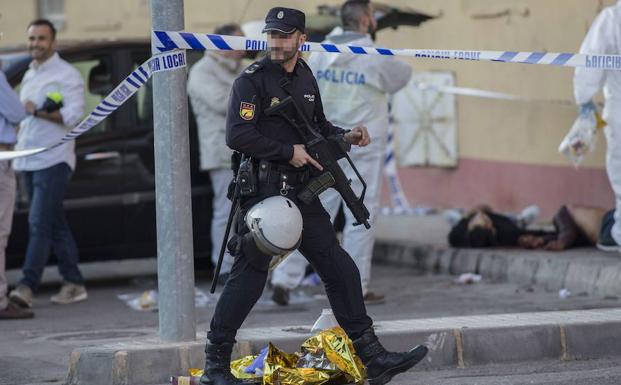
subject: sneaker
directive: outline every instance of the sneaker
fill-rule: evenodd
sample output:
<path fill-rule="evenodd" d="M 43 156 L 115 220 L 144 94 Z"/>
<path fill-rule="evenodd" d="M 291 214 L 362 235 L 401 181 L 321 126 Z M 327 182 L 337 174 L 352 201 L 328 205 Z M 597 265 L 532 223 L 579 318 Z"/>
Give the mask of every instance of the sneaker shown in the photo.
<path fill-rule="evenodd" d="M 615 210 L 611 210 L 607 212 L 602 220 L 602 223 L 598 241 L 597 240 L 596 247 L 601 250 L 608 252 L 614 252 L 621 251 L 621 248 L 616 242 L 612 235 L 612 229 L 615 223 L 614 216 Z"/>
<path fill-rule="evenodd" d="M 621 248 L 616 242 L 612 241 L 607 241 L 600 239 L 596 244 L 596 246 L 599 250 L 607 252 L 617 252 L 617 251 L 621 252 Z"/>
<path fill-rule="evenodd" d="M 371 291 L 369 291 L 364 295 L 363 299 L 366 305 L 367 304 L 380 304 L 385 302 L 385 296 Z"/>
<path fill-rule="evenodd" d="M 32 306 L 33 295 L 32 290 L 27 285 L 19 284 L 15 289 L 10 292 L 9 297 L 10 300 L 17 305 L 22 308 L 31 308 Z"/>
<path fill-rule="evenodd" d="M 50 298 L 51 302 L 58 304 L 69 304 L 78 302 L 86 300 L 88 297 L 87 292 L 84 286 L 71 283 L 65 282 L 58 293 Z"/>
<path fill-rule="evenodd" d="M 462 212 L 458 209 L 447 209 L 449 210 L 445 210 L 442 214 L 443 218 L 452 226 L 456 225 L 464 216 Z"/>
<path fill-rule="evenodd" d="M 524 227 L 529 226 L 527 225 L 533 224 L 538 217 L 540 213 L 540 208 L 535 205 L 529 205 L 521 211 L 521 212 L 517 217 L 518 222 Z"/>
<path fill-rule="evenodd" d="M 289 302 L 289 290 L 281 286 L 277 285 L 276 285 L 273 290 L 272 299 L 275 303 L 281 306 L 288 306 Z"/>
<path fill-rule="evenodd" d="M 22 308 L 13 302 L 9 301 L 7 307 L 0 311 L 0 319 L 22 319 L 33 318 L 34 314 L 31 310 Z"/>

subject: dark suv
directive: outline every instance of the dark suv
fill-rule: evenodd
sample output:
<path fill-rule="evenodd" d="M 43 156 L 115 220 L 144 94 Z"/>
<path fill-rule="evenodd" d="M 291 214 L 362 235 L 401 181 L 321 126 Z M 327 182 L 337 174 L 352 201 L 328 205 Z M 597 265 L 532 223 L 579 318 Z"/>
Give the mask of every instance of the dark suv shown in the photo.
<path fill-rule="evenodd" d="M 79 247 L 81 261 L 106 260 L 156 256 L 152 94 L 150 80 L 132 98 L 100 124 L 78 138 L 76 143 L 77 165 L 64 202 L 66 215 Z M 90 112 L 103 98 L 133 70 L 151 56 L 149 40 L 131 41 L 84 42 L 59 46 L 60 56 L 75 66 L 82 74 L 86 87 L 86 112 Z M 211 267 L 210 254 L 211 191 L 208 174 L 198 170 L 197 132 L 195 120 L 190 108 L 189 126 L 192 192 L 194 251 L 197 266 Z M 24 189 L 19 188 L 12 232 L 8 247 L 7 268 L 21 267 L 27 242 L 27 230 L 28 199 Z M 409 9 L 374 3 L 379 30 L 404 26 L 417 26 L 435 17 Z M 339 23 L 338 6 L 319 6 L 316 14 L 309 15 L 307 25 L 310 41 L 320 41 Z M 18 87 L 30 61 L 28 54 L 24 49 L 0 53 L 3 69 L 12 86 Z M 203 53 L 195 51 L 187 51 L 189 66 L 197 61 Z"/>
<path fill-rule="evenodd" d="M 152 256 L 156 256 L 155 197 L 153 136 L 152 90 L 150 81 L 112 115 L 76 140 L 77 165 L 64 201 L 65 212 L 79 248 L 81 261 L 110 260 Z M 85 82 L 86 112 L 90 112 L 125 76 L 151 56 L 149 41 L 116 41 L 93 43 L 66 44 L 58 48 L 60 56 L 75 66 L 81 73 Z M 190 110 L 190 138 L 194 250 L 197 264 L 209 266 L 211 202 L 212 193 L 207 173 L 199 172 L 196 122 Z M 18 179 L 18 196 L 12 231 L 7 251 L 7 268 L 20 267 L 23 261 L 28 237 L 27 219 L 28 215 L 28 198 Z M 18 88 L 30 61 L 26 51 L 15 51 L 0 55 L 5 73 L 11 84 Z M 202 53 L 188 51 L 188 62 L 195 62 Z"/>

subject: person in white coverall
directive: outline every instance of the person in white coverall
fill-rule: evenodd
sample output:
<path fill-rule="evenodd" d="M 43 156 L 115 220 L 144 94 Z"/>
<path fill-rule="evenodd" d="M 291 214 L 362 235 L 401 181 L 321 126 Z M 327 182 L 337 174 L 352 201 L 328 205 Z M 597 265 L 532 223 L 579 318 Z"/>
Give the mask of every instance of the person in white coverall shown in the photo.
<path fill-rule="evenodd" d="M 324 104 L 326 117 L 336 125 L 348 129 L 361 125 L 366 125 L 373 140 L 369 146 L 362 148 L 353 148 L 349 155 L 367 184 L 367 189 L 364 201 L 371 215 L 370 219 L 371 229 L 366 230 L 364 226 L 353 226 L 356 221 L 351 212 L 344 205 L 345 223 L 343 233 L 342 246 L 353 258 L 360 272 L 363 292 L 366 303 L 382 301 L 383 296 L 369 291 L 369 283 L 371 272 L 371 262 L 375 236 L 374 220 L 379 204 L 383 165 L 389 121 L 388 96 L 398 91 L 408 84 L 412 74 L 412 68 L 406 63 L 387 56 L 313 53 L 307 62 L 316 76 Z M 370 35 L 375 32 L 377 26 L 373 13 L 373 6 L 369 1 L 346 1 L 341 10 L 343 31 L 333 31 L 324 43 L 339 44 L 367 47 L 375 45 Z M 288 303 L 288 291 L 298 286 L 304 277 L 308 261 L 296 250 L 274 270 L 271 282 L 274 288 L 273 301 L 284 306 Z M 333 221 L 343 201 L 336 190 L 329 189 L 320 196 L 321 202 L 330 215 Z M 348 178 L 352 180 L 352 188 L 358 195 L 362 190 L 362 185 L 349 165 L 340 161 Z"/>
<path fill-rule="evenodd" d="M 223 239 L 231 203 L 227 198 L 227 188 L 233 177 L 233 172 L 231 168 L 231 157 L 232 151 L 226 145 L 225 141 L 227 102 L 234 81 L 241 71 L 241 61 L 245 55 L 245 51 L 222 51 L 212 52 L 208 51 L 189 71 L 187 87 L 189 97 L 197 121 L 198 131 L 200 162 L 200 170 L 208 170 L 213 190 L 213 213 L 211 227 L 212 252 L 211 259 L 215 266 L 219 255 L 220 246 Z M 224 257 L 218 282 L 223 284 L 229 273 L 234 261 L 233 257 L 227 251 Z M 243 36 L 240 27 L 234 24 L 228 24 L 215 29 L 216 34 Z"/>
<path fill-rule="evenodd" d="M 598 247 L 608 250 L 618 250 L 621 243 L 621 71 L 615 70 L 604 70 L 588 68 L 576 68 L 574 82 L 574 91 L 576 102 L 580 107 L 580 114 L 594 114 L 595 106 L 592 100 L 603 86 L 606 104 L 603 113 L 603 117 L 607 124 L 604 130 L 607 142 L 606 169 L 616 200 L 616 208 L 611 233 L 603 232 L 598 243 Z M 617 55 L 621 54 L 621 0 L 615 5 L 604 9 L 598 16 L 592 25 L 579 51 L 584 54 Z"/>

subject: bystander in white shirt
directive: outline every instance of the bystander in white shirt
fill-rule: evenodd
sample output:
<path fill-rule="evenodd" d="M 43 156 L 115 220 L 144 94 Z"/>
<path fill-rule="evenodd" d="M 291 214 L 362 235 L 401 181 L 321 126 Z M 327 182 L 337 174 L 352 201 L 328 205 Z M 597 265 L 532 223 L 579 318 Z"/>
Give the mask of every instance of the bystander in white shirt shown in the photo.
<path fill-rule="evenodd" d="M 63 106 L 60 110 L 64 125 L 31 116 L 22 121 L 18 134 L 18 141 L 15 148 L 19 150 L 46 147 L 56 144 L 68 131 L 78 124 L 84 113 L 84 83 L 79 71 L 70 64 L 59 57 L 58 53 L 54 53 L 48 60 L 40 64 L 33 60 L 23 79 L 20 95 L 22 103 L 31 100 L 38 109 L 42 106 L 50 92 L 60 92 L 63 96 Z M 61 163 L 67 163 L 71 169 L 75 169 L 75 142 L 71 141 L 53 149 L 32 156 L 15 159 L 13 163 L 13 168 L 18 171 L 33 171 L 45 169 Z"/>

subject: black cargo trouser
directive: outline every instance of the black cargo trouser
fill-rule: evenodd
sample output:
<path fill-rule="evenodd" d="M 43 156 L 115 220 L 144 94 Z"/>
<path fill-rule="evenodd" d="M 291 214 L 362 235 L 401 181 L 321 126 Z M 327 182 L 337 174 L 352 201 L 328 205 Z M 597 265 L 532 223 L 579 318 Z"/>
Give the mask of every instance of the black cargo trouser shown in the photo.
<path fill-rule="evenodd" d="M 296 195 L 298 191 L 294 188 L 285 196 L 296 203 L 302 213 L 303 227 L 302 241 L 299 250 L 313 267 L 324 283 L 327 295 L 335 317 L 351 339 L 356 339 L 368 328 L 372 326 L 372 320 L 367 314 L 363 298 L 359 270 L 352 259 L 339 243 L 329 216 L 323 207 L 319 199 L 315 199 L 309 206 L 297 201 Z M 251 310 L 262 294 L 268 275 L 268 267 L 271 257 L 265 257 L 265 265 L 260 268 L 250 265 L 245 257 L 241 255 L 236 257 L 228 280 L 218 301 L 210 326 L 208 338 L 211 343 L 235 342 L 236 333 Z M 237 231 L 241 233 L 248 231 L 242 222 L 246 211 L 265 198 L 279 194 L 279 187 L 274 184 L 265 184 L 259 183 L 258 196 L 248 199 L 242 199 Z"/>

